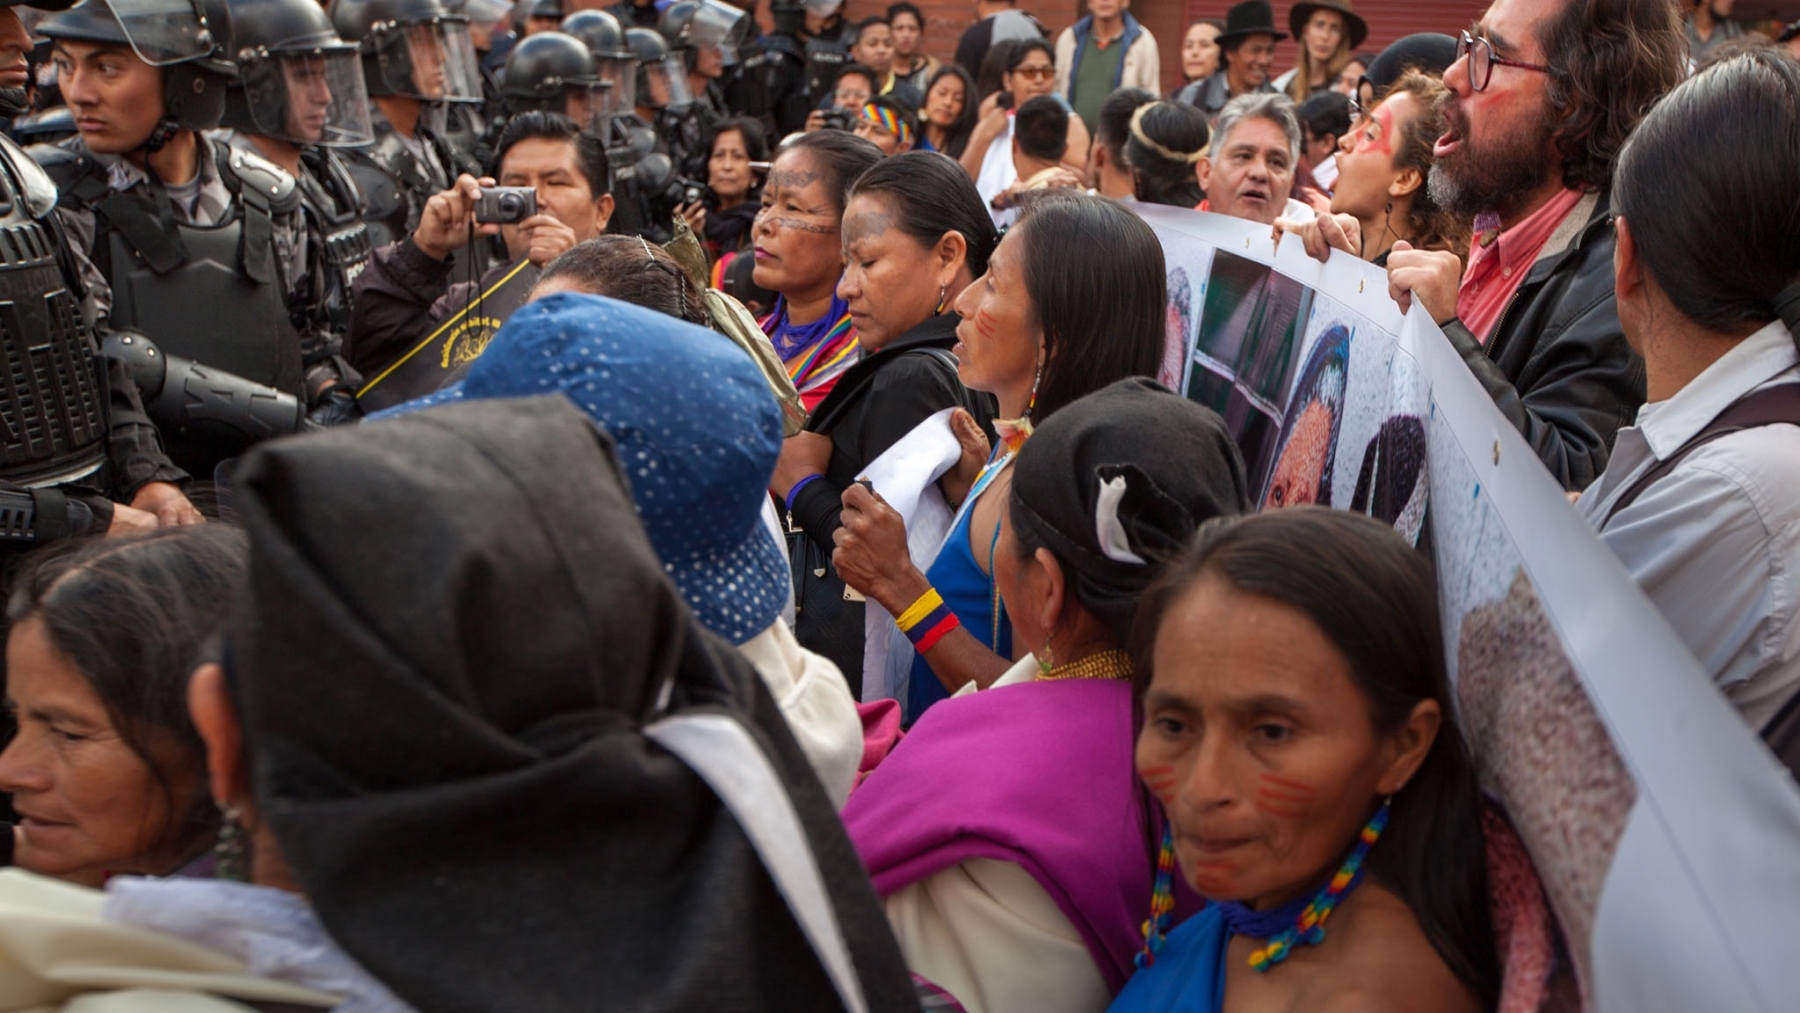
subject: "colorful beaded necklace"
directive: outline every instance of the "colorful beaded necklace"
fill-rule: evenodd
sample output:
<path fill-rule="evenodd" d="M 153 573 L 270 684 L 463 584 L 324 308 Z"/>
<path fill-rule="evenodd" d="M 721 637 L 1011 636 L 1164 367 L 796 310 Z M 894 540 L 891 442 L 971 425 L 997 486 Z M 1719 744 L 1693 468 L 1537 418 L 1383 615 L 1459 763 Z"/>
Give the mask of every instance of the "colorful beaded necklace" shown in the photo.
<path fill-rule="evenodd" d="M 1391 798 L 1384 803 L 1358 835 L 1357 843 L 1342 865 L 1321 890 L 1308 899 L 1266 911 L 1255 911 L 1235 901 L 1219 904 L 1227 933 L 1266 939 L 1266 945 L 1252 953 L 1248 962 L 1254 970 L 1265 972 L 1288 957 L 1296 945 L 1316 946 L 1325 939 L 1325 924 L 1338 903 L 1364 879 L 1366 857 L 1387 826 L 1391 810 Z M 1174 904 L 1172 886 L 1174 861 L 1172 825 L 1167 825 L 1163 835 L 1153 893 L 1151 919 L 1143 925 L 1147 943 L 1135 960 L 1139 968 L 1151 967 L 1164 941 Z"/>

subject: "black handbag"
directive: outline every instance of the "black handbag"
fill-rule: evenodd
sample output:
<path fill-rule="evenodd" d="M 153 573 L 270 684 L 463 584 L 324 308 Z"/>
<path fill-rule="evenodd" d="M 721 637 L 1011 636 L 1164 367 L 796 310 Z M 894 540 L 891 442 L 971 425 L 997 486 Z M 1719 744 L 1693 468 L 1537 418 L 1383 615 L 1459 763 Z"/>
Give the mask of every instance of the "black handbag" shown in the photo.
<path fill-rule="evenodd" d="M 847 587 L 831 563 L 831 552 L 820 547 L 801 530 L 789 514 L 787 542 L 796 608 L 795 636 L 800 645 L 832 660 L 843 674 L 855 699 L 861 700 L 865 635 L 865 606 L 863 597 Z M 878 371 L 850 372 L 807 422 L 806 430 L 829 436 L 846 410 L 857 402 Z M 905 350 L 904 355 L 926 355 L 955 376 L 958 361 L 947 350 L 933 346 Z"/>
<path fill-rule="evenodd" d="M 832 565 L 830 553 L 821 549 L 790 517 L 787 540 L 796 608 L 795 637 L 802 646 L 831 660 L 841 670 L 855 700 L 861 700 L 863 658 L 865 637 L 865 608 L 863 599 L 850 590 Z"/>

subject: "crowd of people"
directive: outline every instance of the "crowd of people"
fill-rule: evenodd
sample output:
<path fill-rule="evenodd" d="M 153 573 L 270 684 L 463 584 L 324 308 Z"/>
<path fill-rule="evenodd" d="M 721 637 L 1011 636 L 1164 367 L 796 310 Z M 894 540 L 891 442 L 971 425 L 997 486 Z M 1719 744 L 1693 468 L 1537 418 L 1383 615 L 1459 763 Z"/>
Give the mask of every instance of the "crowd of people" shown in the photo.
<path fill-rule="evenodd" d="M 1145 205 L 1241 219 L 1312 256 L 1373 264 L 1399 310 L 1427 316 L 1754 732 L 1797 774 L 1800 765 L 1800 71 L 1800 22 L 1771 38 L 1733 22 L 1731 0 L 1495 0 L 1476 22 L 1366 50 L 1372 13 L 1345 0 L 1243 1 L 1192 23 L 1168 57 L 1125 0 L 1093 0 L 1059 33 L 1007 0 L 977 0 L 953 53 L 928 53 L 929 17 L 909 1 L 855 19 L 835 0 L 165 0 L 0 0 L 0 346 L 0 553 L 5 556 L 7 741 L 0 755 L 0 1009 L 411 1011 L 608 1008 L 1097 1013 L 1312 1006 L 1443 1011 L 1587 1008 L 1593 984 L 1565 932 L 1520 933 L 1543 899 L 1517 838 L 1483 784 L 1453 699 L 1431 554 L 1382 522 L 1296 492 L 1265 511 L 1227 421 L 1186 396 L 1164 248 Z M 942 509 L 937 532 L 869 480 L 879 461 Z"/>

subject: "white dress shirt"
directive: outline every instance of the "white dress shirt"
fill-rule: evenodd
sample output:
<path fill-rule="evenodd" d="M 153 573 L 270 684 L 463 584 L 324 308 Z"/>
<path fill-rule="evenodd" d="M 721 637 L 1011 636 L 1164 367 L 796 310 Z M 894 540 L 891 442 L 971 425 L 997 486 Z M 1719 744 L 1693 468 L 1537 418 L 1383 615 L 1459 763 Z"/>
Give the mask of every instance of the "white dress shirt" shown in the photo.
<path fill-rule="evenodd" d="M 1715 440 L 1694 451 L 1603 525 L 1599 532 L 1706 670 L 1754 729 L 1761 730 L 1800 686 L 1800 625 L 1795 624 L 1800 566 L 1800 426 L 1774 425 L 1744 430 Z M 1668 400 L 1641 408 L 1636 426 L 1620 429 L 1606 472 L 1580 497 L 1579 510 L 1598 527 L 1620 496 L 1642 475 L 1685 445 L 1723 411 L 1749 393 L 1775 383 L 1800 381 L 1800 352 L 1786 327 L 1777 321 L 1751 335 Z"/>

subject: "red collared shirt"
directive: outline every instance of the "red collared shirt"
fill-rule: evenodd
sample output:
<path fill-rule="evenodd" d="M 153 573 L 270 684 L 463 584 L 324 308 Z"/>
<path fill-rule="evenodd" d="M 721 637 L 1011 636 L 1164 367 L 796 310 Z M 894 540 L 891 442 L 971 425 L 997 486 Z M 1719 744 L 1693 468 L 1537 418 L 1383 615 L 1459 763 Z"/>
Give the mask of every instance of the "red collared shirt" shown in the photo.
<path fill-rule="evenodd" d="M 1502 314 L 1551 236 L 1585 196 L 1581 190 L 1565 189 L 1556 197 L 1509 229 L 1478 233 L 1474 238 L 1468 265 L 1458 294 L 1457 311 L 1462 323 L 1485 345 L 1498 325 Z"/>

